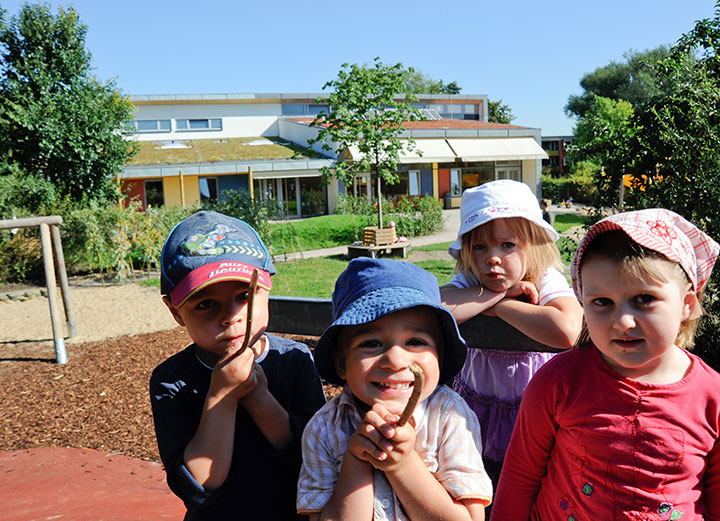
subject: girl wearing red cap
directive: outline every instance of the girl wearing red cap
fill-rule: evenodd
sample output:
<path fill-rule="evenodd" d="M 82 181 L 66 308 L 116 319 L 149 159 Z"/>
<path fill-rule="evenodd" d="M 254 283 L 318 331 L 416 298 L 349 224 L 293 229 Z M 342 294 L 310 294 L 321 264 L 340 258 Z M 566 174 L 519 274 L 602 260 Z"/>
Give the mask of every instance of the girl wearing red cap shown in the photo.
<path fill-rule="evenodd" d="M 685 348 L 691 347 L 697 320 L 701 314 L 700 298 L 720 249 L 717 243 L 676 213 L 661 209 L 649 209 L 607 217 L 591 228 L 579 246 L 572 267 L 573 287 L 584 308 L 586 324 L 579 347 L 555 357 L 540 369 L 527 387 L 508 449 L 492 513 L 492 520 L 588 519 L 601 520 L 720 520 L 720 375 Z"/>

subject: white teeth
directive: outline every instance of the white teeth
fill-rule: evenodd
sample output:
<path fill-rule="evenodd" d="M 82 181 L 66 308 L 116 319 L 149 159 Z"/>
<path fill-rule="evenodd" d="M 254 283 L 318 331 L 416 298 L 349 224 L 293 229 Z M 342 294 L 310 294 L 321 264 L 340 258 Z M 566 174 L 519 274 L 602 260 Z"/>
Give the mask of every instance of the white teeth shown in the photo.
<path fill-rule="evenodd" d="M 396 389 L 408 389 L 412 386 L 411 385 L 410 383 L 394 383 L 384 382 L 380 382 L 377 384 L 387 388 Z"/>

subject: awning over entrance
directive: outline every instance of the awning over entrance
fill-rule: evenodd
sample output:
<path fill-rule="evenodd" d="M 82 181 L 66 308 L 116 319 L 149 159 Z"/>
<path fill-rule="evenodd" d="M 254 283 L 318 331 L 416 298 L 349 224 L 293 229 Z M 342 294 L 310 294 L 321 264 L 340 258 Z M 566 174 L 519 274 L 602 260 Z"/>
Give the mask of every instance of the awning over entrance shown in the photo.
<path fill-rule="evenodd" d="M 448 139 L 447 141 L 458 157 L 464 161 L 503 161 L 533 159 L 547 159 L 548 155 L 534 139 L 529 137 L 520 137 L 518 138 L 495 138 L 473 139 Z"/>
<path fill-rule="evenodd" d="M 532 137 L 519 137 L 517 138 L 471 138 L 439 139 L 415 139 L 416 148 L 411 152 L 405 152 L 400 154 L 400 163 L 405 164 L 428 163 L 453 163 L 457 159 L 468 162 L 475 161 L 513 161 L 529 159 L 547 159 L 548 155 Z M 353 160 L 358 160 L 363 156 L 357 147 L 353 146 L 348 149 L 350 156 Z"/>
<path fill-rule="evenodd" d="M 455 162 L 456 155 L 450 147 L 445 139 L 415 139 L 415 148 L 411 151 L 404 150 L 400 154 L 400 164 Z M 348 148 L 352 160 L 359 160 L 363 155 L 355 145 Z"/>

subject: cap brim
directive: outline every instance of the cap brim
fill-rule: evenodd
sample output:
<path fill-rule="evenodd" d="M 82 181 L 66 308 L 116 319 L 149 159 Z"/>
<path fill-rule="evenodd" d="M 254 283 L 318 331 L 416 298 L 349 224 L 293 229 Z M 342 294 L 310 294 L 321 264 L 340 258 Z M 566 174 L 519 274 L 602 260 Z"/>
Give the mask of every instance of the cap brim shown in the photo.
<path fill-rule="evenodd" d="M 235 261 L 221 261 L 204 265 L 194 270 L 184 277 L 180 283 L 171 291 L 169 296 L 172 304 L 176 308 L 181 306 L 193 295 L 210 285 L 226 281 L 240 281 L 249 283 L 255 270 L 258 270 L 258 286 L 270 291 L 272 285 L 270 273 L 266 271 L 244 263 Z"/>

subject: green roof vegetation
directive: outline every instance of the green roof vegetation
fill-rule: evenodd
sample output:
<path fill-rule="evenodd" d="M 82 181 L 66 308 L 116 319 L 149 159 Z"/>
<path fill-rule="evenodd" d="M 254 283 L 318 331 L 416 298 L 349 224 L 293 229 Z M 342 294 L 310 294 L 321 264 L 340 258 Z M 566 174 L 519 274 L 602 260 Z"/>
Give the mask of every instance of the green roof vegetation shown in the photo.
<path fill-rule="evenodd" d="M 284 142 L 276 138 L 246 137 L 248 138 L 234 138 L 191 140 L 174 140 L 140 141 L 136 142 L 137 154 L 130 160 L 129 165 L 146 165 L 219 162 L 226 161 L 260 160 L 299 159 L 313 157 L 310 150 L 292 143 Z"/>

